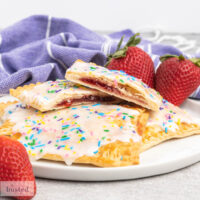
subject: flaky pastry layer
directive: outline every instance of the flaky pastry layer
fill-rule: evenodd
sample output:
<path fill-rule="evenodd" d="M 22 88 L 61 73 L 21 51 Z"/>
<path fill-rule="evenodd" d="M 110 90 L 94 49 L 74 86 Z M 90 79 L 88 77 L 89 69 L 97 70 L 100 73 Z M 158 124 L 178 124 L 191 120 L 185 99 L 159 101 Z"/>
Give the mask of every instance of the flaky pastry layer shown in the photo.
<path fill-rule="evenodd" d="M 78 60 L 66 71 L 65 78 L 73 82 L 87 86 L 106 93 L 117 97 L 127 101 L 135 103 L 149 109 L 154 110 L 158 110 L 161 104 L 162 98 L 156 91 L 150 88 L 140 80 L 125 73 L 120 71 L 114 70 L 108 70 L 107 68 L 95 65 L 94 63 L 86 63 L 82 61 Z"/>
<path fill-rule="evenodd" d="M 86 104 L 95 102 L 116 103 L 122 101 L 114 97 L 109 95 L 93 89 L 87 88 L 78 84 L 76 84 L 66 80 L 58 80 L 54 81 L 49 81 L 42 83 L 33 84 L 22 86 L 24 87 L 19 87 L 15 89 L 10 89 L 10 94 L 19 99 L 23 103 L 36 109 L 40 110 L 42 112 L 65 108 L 65 107 L 74 106 L 82 104 Z"/>

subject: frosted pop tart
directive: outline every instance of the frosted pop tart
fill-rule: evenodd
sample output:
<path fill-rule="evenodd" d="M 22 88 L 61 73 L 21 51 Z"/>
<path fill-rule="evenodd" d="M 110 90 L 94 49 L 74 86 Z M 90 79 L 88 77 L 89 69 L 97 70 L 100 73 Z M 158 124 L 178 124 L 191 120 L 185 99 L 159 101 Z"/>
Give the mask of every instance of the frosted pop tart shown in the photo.
<path fill-rule="evenodd" d="M 119 101 L 119 99 L 102 92 L 92 89 L 86 87 L 78 84 L 76 84 L 66 80 L 57 80 L 55 81 L 49 81 L 42 83 L 32 84 L 23 86 L 16 89 L 10 89 L 10 94 L 18 99 L 25 104 L 32 107 L 37 109 L 43 112 L 66 107 L 95 102 L 107 102 L 107 103 Z"/>
<path fill-rule="evenodd" d="M 137 164 L 139 163 L 139 155 L 143 132 L 149 116 L 149 112 L 145 108 L 102 104 L 97 104 L 81 105 L 43 113 L 33 108 L 29 108 L 16 104 L 6 106 L 5 105 L 1 108 L 5 110 L 4 117 L 4 122 L 2 126 L 0 126 L 0 135 L 9 135 L 23 144 L 27 151 L 31 160 L 35 160 L 44 159 L 58 161 L 65 161 L 66 165 L 71 165 L 73 163 L 86 163 L 104 167 L 116 167 Z"/>
<path fill-rule="evenodd" d="M 161 104 L 162 98 L 155 90 L 150 88 L 144 83 L 141 80 L 129 75 L 122 71 L 114 70 L 110 70 L 104 67 L 95 65 L 94 63 L 88 63 L 78 60 L 66 71 L 65 78 L 73 82 L 78 83 L 83 85 L 117 97 L 125 100 L 139 105 L 152 110 L 158 110 Z"/>

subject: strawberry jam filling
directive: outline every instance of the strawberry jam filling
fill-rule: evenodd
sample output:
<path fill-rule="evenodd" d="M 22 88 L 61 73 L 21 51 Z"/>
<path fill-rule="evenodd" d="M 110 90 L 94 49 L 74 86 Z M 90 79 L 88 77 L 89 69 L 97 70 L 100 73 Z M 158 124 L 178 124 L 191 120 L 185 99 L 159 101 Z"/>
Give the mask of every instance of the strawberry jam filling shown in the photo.
<path fill-rule="evenodd" d="M 116 88 L 112 86 L 107 85 L 101 81 L 89 78 L 81 78 L 80 80 L 83 82 L 88 84 L 97 86 L 109 92 L 111 92 L 115 93 L 119 95 L 122 95 L 120 91 Z"/>
<path fill-rule="evenodd" d="M 99 80 L 94 79 L 90 78 L 81 78 L 80 80 L 85 83 L 99 87 L 109 92 L 111 92 L 121 96 L 127 97 L 132 99 L 139 103 L 145 105 L 143 104 L 147 104 L 146 103 L 141 97 L 136 99 L 134 96 L 127 96 L 121 93 L 121 91 L 117 88 L 116 88 L 113 86 L 106 85 L 105 83 Z"/>
<path fill-rule="evenodd" d="M 103 96 L 91 95 L 87 95 L 89 96 L 84 96 L 81 98 L 73 99 L 66 101 L 60 102 L 62 103 L 57 104 L 57 108 L 58 107 L 62 106 L 69 107 L 73 104 L 75 103 L 90 102 L 109 102 L 114 101 L 114 97 L 110 96 L 105 96 L 101 97 Z"/>

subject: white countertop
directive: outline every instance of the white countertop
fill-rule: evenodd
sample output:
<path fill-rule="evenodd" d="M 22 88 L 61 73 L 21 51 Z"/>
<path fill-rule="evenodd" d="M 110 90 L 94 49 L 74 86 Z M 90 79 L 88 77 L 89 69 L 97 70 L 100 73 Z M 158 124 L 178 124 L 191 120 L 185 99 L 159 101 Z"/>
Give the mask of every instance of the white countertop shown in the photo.
<path fill-rule="evenodd" d="M 137 200 L 171 200 L 175 199 L 180 200 L 184 200 L 188 199 L 195 200 L 200 200 L 199 184 L 200 186 L 200 162 L 191 166 L 181 170 L 171 173 L 163 175 L 140 179 L 134 180 L 125 181 L 103 182 L 80 182 L 62 181 L 43 179 L 37 179 L 37 194 L 34 200 L 79 200 L 77 199 L 86 200 L 101 200 L 105 199 L 114 200 L 130 200 L 128 199 Z"/>

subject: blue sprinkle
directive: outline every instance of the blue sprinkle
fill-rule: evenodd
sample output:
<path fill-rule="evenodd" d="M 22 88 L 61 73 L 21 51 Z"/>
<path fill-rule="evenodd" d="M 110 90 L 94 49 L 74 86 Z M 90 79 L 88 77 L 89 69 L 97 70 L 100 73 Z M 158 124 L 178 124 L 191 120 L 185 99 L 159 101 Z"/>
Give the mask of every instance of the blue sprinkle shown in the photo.
<path fill-rule="evenodd" d="M 75 110 L 78 108 L 74 107 L 70 109 Z"/>
<path fill-rule="evenodd" d="M 38 132 L 39 135 L 42 131 L 42 129 L 39 129 Z"/>
<path fill-rule="evenodd" d="M 9 114 L 12 114 L 12 111 L 8 111 Z"/>
<path fill-rule="evenodd" d="M 91 105 L 94 107 L 95 106 L 97 106 L 102 105 L 98 103 L 98 104 Z"/>
<path fill-rule="evenodd" d="M 101 141 L 98 141 L 98 147 L 102 146 L 101 145 Z"/>
<path fill-rule="evenodd" d="M 26 147 L 28 147 L 28 145 L 26 144 L 23 145 Z"/>
<path fill-rule="evenodd" d="M 64 137 L 66 138 L 61 138 L 60 141 L 70 140 L 69 139 L 71 138 L 69 137 Z"/>
<path fill-rule="evenodd" d="M 120 111 L 120 108 L 115 109 L 118 111 Z"/>
<path fill-rule="evenodd" d="M 30 148 L 33 150 L 36 148 L 32 146 Z"/>
<path fill-rule="evenodd" d="M 58 138 L 56 141 L 57 142 L 59 142 Z"/>
<path fill-rule="evenodd" d="M 127 73 L 122 70 L 119 71 L 123 74 L 125 74 Z"/>
<path fill-rule="evenodd" d="M 98 149 L 97 151 L 96 151 L 92 153 L 96 154 L 98 153 Z"/>
<path fill-rule="evenodd" d="M 126 116 L 123 116 L 123 120 L 127 119 L 126 118 Z"/>
<path fill-rule="evenodd" d="M 165 127 L 165 133 L 169 132 L 168 131 L 167 127 Z"/>
<path fill-rule="evenodd" d="M 136 80 L 135 77 L 132 76 L 131 78 L 134 82 Z"/>
<path fill-rule="evenodd" d="M 33 139 L 34 135 L 33 133 L 29 138 L 31 141 Z"/>
<path fill-rule="evenodd" d="M 168 122 L 173 122 L 173 120 L 168 120 Z"/>
<path fill-rule="evenodd" d="M 151 93 L 150 96 L 151 98 L 155 98 L 154 97 Z"/>
<path fill-rule="evenodd" d="M 70 131 L 72 131 L 76 129 L 77 128 L 71 128 Z"/>
<path fill-rule="evenodd" d="M 82 106 L 82 108 L 88 108 L 88 106 Z"/>
<path fill-rule="evenodd" d="M 104 113 L 98 113 L 98 115 L 103 116 L 104 116 Z"/>
<path fill-rule="evenodd" d="M 35 148 L 42 147 L 46 145 L 44 144 L 39 145 L 35 146 Z"/>
<path fill-rule="evenodd" d="M 82 141 L 87 139 L 85 137 L 81 137 L 80 140 Z"/>
<path fill-rule="evenodd" d="M 69 148 L 72 150 L 75 148 L 72 146 Z"/>

